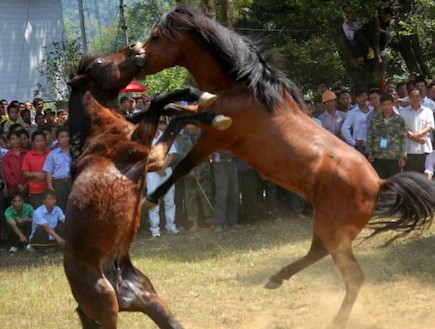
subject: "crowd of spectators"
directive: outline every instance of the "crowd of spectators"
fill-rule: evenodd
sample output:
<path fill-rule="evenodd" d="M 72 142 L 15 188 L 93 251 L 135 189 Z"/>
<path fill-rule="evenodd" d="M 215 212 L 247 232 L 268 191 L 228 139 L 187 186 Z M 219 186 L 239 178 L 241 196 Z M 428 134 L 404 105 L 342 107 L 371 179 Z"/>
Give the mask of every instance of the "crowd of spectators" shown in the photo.
<path fill-rule="evenodd" d="M 68 117 L 68 111 L 62 110 L 54 111 L 44 103 L 44 99 L 36 98 L 31 102 L 12 101 L 9 103 L 4 99 L 0 101 L 0 157 L 2 194 L 0 192 L 0 241 L 7 244 L 7 248 L 10 253 L 15 253 L 21 248 L 28 250 L 35 248 L 65 244 L 62 237 L 64 214 L 67 200 L 72 185 L 70 171 L 71 156 L 69 150 L 69 135 L 65 123 Z"/>
<path fill-rule="evenodd" d="M 64 212 L 71 187 L 69 141 L 68 131 L 64 125 L 68 116 L 68 110 L 53 111 L 38 97 L 32 102 L 0 101 L 0 149 L 3 192 L 0 196 L 1 227 L 0 239 L 7 242 L 7 250 L 13 254 L 20 248 L 35 249 L 40 246 L 65 244 L 62 237 Z M 417 171 L 432 179 L 435 166 L 434 137 L 435 89 L 434 81 L 428 81 L 422 77 L 411 75 L 409 80 L 396 84 L 388 83 L 383 90 L 376 87 L 367 90 L 358 86 L 350 90 L 343 88 L 330 88 L 321 82 L 314 89 L 314 102 L 305 101 L 301 109 L 317 123 L 366 157 L 381 178 L 387 178 L 402 171 Z M 302 196 L 284 189 L 265 179 L 247 164 L 228 152 L 220 151 L 212 155 L 177 183 L 164 197 L 160 206 L 143 210 L 141 221 L 143 232 L 150 231 L 153 238 L 159 238 L 163 227 L 168 234 L 177 234 L 185 227 L 190 233 L 209 226 L 215 233 L 265 220 L 281 221 L 285 218 L 304 219 L 310 215 L 310 206 Z M 187 125 L 181 132 L 168 155 L 163 168 L 156 172 L 147 174 L 147 192 L 151 192 L 170 176 L 173 167 L 188 153 L 201 133 L 198 127 Z M 126 115 L 140 111 L 146 111 L 149 105 L 149 99 L 141 97 L 124 97 L 120 98 L 120 113 Z M 163 117 L 159 119 L 158 130 L 153 144 L 167 126 L 167 118 Z"/>
<path fill-rule="evenodd" d="M 435 92 L 434 81 L 428 82 L 424 77 L 411 75 L 409 80 L 398 84 L 388 83 L 383 90 L 376 87 L 367 90 L 360 87 L 355 87 L 352 92 L 353 102 L 348 102 L 351 93 L 338 89 L 325 91 L 324 84 L 320 84 L 320 92 L 317 96 L 317 100 L 322 102 L 324 110 L 320 109 L 314 116 L 320 120 L 323 127 L 363 154 L 370 161 L 381 178 L 387 178 L 401 171 L 415 171 L 426 174 L 431 179 L 434 168 L 433 158 L 434 142 L 432 131 L 434 130 Z M 345 103 L 340 102 L 344 99 Z"/>

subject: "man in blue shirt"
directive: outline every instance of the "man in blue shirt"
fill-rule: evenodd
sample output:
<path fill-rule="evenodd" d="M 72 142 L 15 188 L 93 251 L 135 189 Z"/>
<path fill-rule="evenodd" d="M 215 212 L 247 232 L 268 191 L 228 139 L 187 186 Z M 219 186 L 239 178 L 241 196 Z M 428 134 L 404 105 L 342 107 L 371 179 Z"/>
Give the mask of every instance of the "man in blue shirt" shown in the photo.
<path fill-rule="evenodd" d="M 68 198 L 72 187 L 72 183 L 70 173 L 71 157 L 69 147 L 69 134 L 66 127 L 60 126 L 56 132 L 56 136 L 58 145 L 53 151 L 48 154 L 43 166 L 43 171 L 46 172 L 47 182 L 48 188 L 56 191 L 57 205 L 65 212 Z"/>
<path fill-rule="evenodd" d="M 65 242 L 63 238 L 64 234 L 64 224 L 65 216 L 62 210 L 56 204 L 56 194 L 54 190 L 48 189 L 43 192 L 43 204 L 34 211 L 32 225 L 32 231 L 29 239 L 33 247 L 37 247 L 42 245 L 46 246 L 51 244 L 55 245 L 64 246 Z"/>

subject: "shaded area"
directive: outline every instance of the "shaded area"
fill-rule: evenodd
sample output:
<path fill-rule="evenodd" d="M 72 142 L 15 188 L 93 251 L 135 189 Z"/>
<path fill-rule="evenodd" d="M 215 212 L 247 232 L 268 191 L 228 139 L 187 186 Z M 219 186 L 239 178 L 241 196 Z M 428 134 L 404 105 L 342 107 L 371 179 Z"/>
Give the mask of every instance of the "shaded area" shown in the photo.
<path fill-rule="evenodd" d="M 252 261 L 256 268 L 247 270 L 246 274 L 240 275 L 237 280 L 249 285 L 262 284 L 271 275 L 281 267 L 305 255 L 309 248 L 311 235 L 311 221 L 302 221 L 291 219 L 280 223 L 263 221 L 257 224 L 229 230 L 222 233 L 215 233 L 210 229 L 206 229 L 193 233 L 186 232 L 175 236 L 164 235 L 158 239 L 150 239 L 148 233 L 140 232 L 131 248 L 131 256 L 134 263 L 144 260 L 163 260 L 175 263 L 195 263 L 219 258 L 232 257 L 243 257 L 246 252 L 262 252 L 270 255 L 270 262 L 266 264 L 256 264 L 255 254 Z M 389 282 L 400 276 L 407 276 L 414 277 L 423 282 L 435 283 L 435 229 L 433 228 L 425 236 L 403 239 L 388 247 L 380 247 L 389 237 L 388 233 L 366 241 L 360 244 L 356 243 L 355 254 L 366 276 L 366 283 Z M 21 252 L 13 256 L 3 251 L 0 255 L 0 267 L 5 268 L 11 267 L 18 268 L 35 267 L 62 264 L 62 254 L 58 252 L 45 255 Z M 302 275 L 304 278 L 311 277 L 321 280 L 333 280 L 341 285 L 341 278 L 329 256 L 323 260 L 295 276 L 293 281 Z M 280 247 L 287 250 L 286 244 L 289 252 L 279 252 Z"/>

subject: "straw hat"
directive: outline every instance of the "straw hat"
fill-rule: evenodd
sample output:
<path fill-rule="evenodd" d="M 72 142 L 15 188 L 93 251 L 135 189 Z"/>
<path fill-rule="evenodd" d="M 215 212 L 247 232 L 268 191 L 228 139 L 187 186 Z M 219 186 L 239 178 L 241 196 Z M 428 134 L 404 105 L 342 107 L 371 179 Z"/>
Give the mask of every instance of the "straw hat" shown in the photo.
<path fill-rule="evenodd" d="M 337 99 L 336 94 L 332 91 L 328 91 L 330 90 L 326 91 L 322 94 L 322 103 L 324 103 L 331 100 L 335 100 Z"/>

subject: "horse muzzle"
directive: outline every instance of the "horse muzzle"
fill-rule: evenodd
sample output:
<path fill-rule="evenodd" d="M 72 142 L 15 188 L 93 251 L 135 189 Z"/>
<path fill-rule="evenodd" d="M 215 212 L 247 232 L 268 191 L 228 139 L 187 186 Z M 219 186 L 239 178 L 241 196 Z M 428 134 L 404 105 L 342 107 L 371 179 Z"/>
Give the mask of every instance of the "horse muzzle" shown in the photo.
<path fill-rule="evenodd" d="M 132 54 L 132 57 L 134 62 L 137 66 L 142 68 L 145 64 L 145 57 L 146 53 L 144 49 L 143 48 L 143 44 L 140 42 L 136 42 L 129 45 L 129 48 Z"/>

